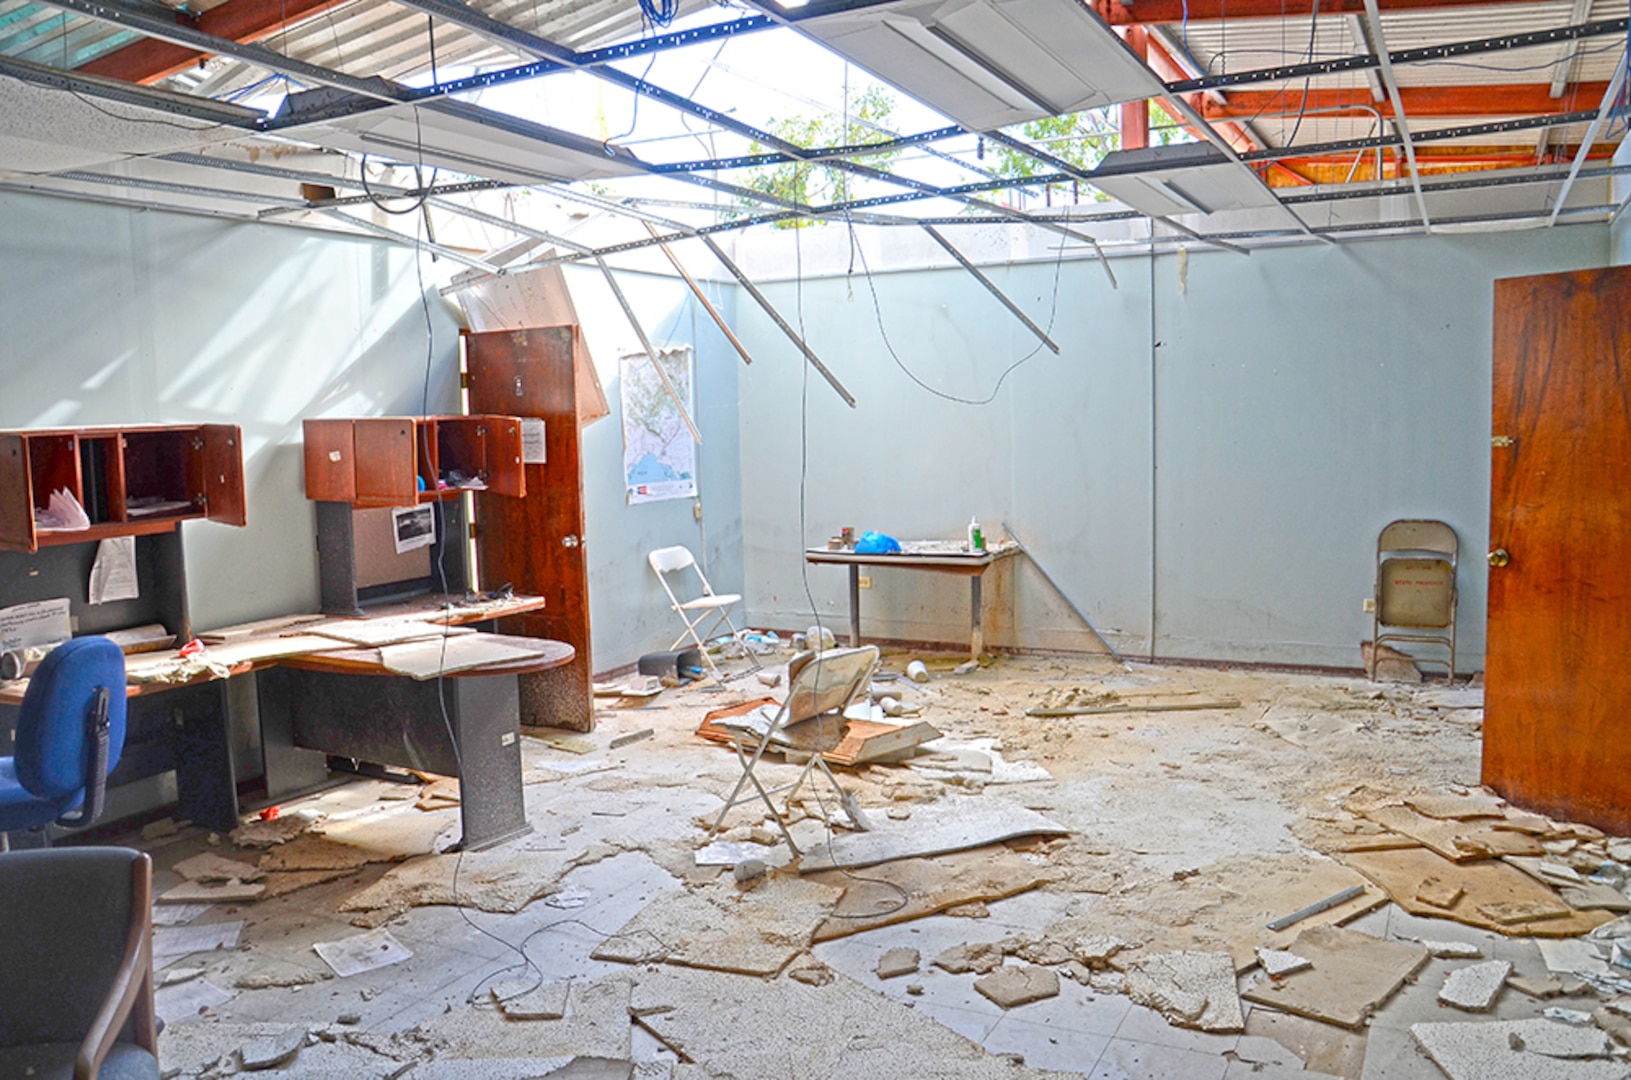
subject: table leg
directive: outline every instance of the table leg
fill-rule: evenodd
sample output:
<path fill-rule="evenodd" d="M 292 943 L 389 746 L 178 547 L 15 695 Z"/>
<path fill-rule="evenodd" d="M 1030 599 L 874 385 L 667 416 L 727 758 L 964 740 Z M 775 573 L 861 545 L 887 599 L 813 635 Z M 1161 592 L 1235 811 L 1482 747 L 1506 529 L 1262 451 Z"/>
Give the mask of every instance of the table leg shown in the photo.
<path fill-rule="evenodd" d="M 983 573 L 970 575 L 971 587 L 971 653 L 973 658 L 977 660 L 983 652 Z"/>
<path fill-rule="evenodd" d="M 858 564 L 850 564 L 849 569 L 850 646 L 855 647 L 861 645 L 860 622 L 860 568 Z"/>

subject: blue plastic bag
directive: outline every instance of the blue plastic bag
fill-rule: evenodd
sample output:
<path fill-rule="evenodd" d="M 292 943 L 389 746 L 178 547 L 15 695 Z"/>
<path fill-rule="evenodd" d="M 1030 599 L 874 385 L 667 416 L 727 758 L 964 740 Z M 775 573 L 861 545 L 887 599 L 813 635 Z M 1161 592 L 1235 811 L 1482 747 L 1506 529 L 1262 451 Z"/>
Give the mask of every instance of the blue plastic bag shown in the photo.
<path fill-rule="evenodd" d="M 901 551 L 900 543 L 892 537 L 873 531 L 868 531 L 856 542 L 854 551 L 859 554 L 876 554 L 897 553 Z"/>

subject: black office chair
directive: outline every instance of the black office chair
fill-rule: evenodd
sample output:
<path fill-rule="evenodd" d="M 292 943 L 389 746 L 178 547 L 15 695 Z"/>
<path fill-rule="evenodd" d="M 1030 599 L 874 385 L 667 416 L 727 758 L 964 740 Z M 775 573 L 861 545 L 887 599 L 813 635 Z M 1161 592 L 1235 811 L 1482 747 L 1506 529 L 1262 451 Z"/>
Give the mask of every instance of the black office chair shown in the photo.
<path fill-rule="evenodd" d="M 160 1080 L 152 969 L 151 860 L 146 854 L 125 848 L 83 847 L 12 852 L 0 857 L 0 953 L 7 973 L 0 981 L 0 1076 L 57 1080 Z"/>
<path fill-rule="evenodd" d="M 118 645 L 104 637 L 86 636 L 61 644 L 47 654 L 31 677 L 17 716 L 14 757 L 0 757 L 0 851 L 5 833 L 39 829 L 53 823 L 69 827 L 88 825 L 101 814 L 107 774 L 119 763 L 125 738 L 127 706 L 124 656 Z"/>

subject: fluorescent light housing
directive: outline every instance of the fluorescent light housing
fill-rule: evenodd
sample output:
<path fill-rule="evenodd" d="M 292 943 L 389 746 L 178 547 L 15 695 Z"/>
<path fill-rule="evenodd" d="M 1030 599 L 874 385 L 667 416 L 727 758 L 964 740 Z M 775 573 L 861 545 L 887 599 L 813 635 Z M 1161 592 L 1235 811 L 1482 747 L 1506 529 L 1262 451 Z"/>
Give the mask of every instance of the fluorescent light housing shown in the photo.
<path fill-rule="evenodd" d="M 1090 8 L 1077 0 L 903 0 L 856 11 L 796 18 L 796 28 L 847 59 L 970 129 L 983 130 L 1165 94 L 1165 87 L 1134 52 Z"/>
<path fill-rule="evenodd" d="M 1271 191 L 1248 167 L 1232 161 L 1209 143 L 1189 143 L 1110 152 L 1088 179 L 1095 187 L 1131 207 L 1152 216 L 1163 216 L 1271 207 L 1278 203 Z"/>
<path fill-rule="evenodd" d="M 416 104 L 391 105 L 353 115 L 279 128 L 279 134 L 329 148 L 348 150 L 411 165 L 419 163 L 497 181 L 520 184 L 597 179 L 642 174 L 645 166 L 631 152 L 574 134 L 454 100 L 440 99 Z M 301 108 L 296 104 L 279 115 L 297 116 Z"/>

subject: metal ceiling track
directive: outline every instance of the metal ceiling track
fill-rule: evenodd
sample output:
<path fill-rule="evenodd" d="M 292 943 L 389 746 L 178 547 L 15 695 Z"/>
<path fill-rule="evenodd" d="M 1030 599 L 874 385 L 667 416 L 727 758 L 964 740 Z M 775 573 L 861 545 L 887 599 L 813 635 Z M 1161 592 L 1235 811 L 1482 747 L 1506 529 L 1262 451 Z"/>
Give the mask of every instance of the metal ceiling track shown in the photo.
<path fill-rule="evenodd" d="M 1625 33 L 1631 25 L 1631 19 L 1619 18 L 1550 29 L 1390 52 L 1385 57 L 1393 66 L 1438 61 L 1472 55 L 1545 45 Z M 1180 94 L 1265 82 L 1287 81 L 1321 75 L 1376 69 L 1382 65 L 1382 57 L 1375 53 L 1329 60 L 1206 76 L 1166 83 L 1169 92 Z"/>

